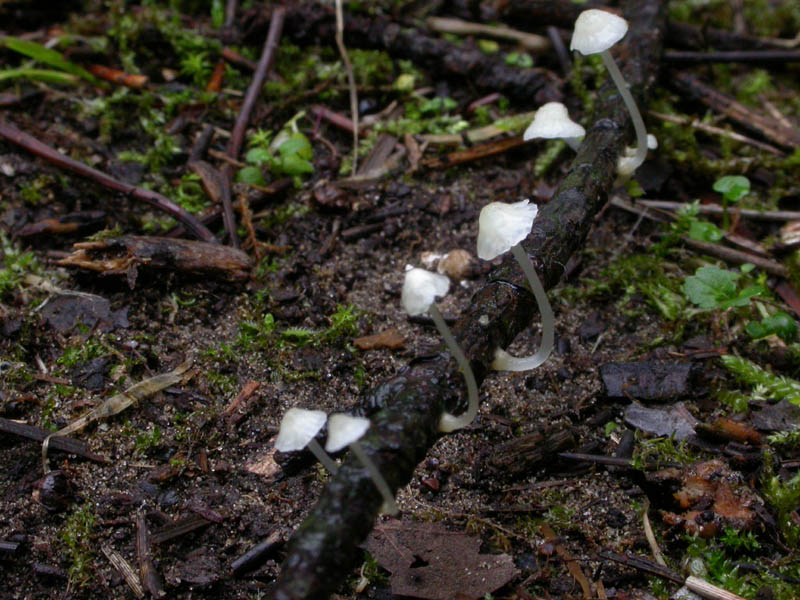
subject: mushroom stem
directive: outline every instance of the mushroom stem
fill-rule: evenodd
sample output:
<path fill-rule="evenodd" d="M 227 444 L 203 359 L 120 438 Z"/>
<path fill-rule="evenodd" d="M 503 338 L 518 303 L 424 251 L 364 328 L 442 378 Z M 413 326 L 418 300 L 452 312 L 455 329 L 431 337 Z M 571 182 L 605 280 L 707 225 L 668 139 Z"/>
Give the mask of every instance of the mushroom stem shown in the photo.
<path fill-rule="evenodd" d="M 625 168 L 625 172 L 620 172 L 621 175 L 630 175 L 644 162 L 648 149 L 646 128 L 641 114 L 623 76 L 618 67 L 609 50 L 605 50 L 600 53 L 604 64 L 621 95 L 624 103 L 630 114 L 635 130 L 637 141 L 636 153 L 634 158 Z"/>
<path fill-rule="evenodd" d="M 470 424 L 476 416 L 478 411 L 478 388 L 471 365 L 449 329 L 436 305 L 431 303 L 427 313 L 433 320 L 449 351 L 454 357 L 462 372 L 466 381 L 469 401 L 468 409 L 459 417 L 446 412 L 442 416 L 439 423 L 439 430 L 446 433 L 462 428 Z"/>
<path fill-rule="evenodd" d="M 564 137 L 563 140 L 573 151 L 577 152 L 580 145 L 582 141 L 582 138 L 570 137 Z"/>
<path fill-rule="evenodd" d="M 532 356 L 520 358 L 512 356 L 500 348 L 496 350 L 492 368 L 496 370 L 513 371 L 526 371 L 537 367 L 544 363 L 551 354 L 554 344 L 554 331 L 555 327 L 553 311 L 541 282 L 530 259 L 521 244 L 516 244 L 510 249 L 527 279 L 538 305 L 542 321 L 542 341 L 539 350 Z"/>
<path fill-rule="evenodd" d="M 337 474 L 338 467 L 331 457 L 327 454 L 316 440 L 312 439 L 307 445 L 308 449 L 312 452 L 322 465 L 333 475 Z"/>
<path fill-rule="evenodd" d="M 398 507 L 391 489 L 383 476 L 373 461 L 367 455 L 357 440 L 349 445 L 350 449 L 356 457 L 368 471 L 376 487 L 380 492 L 384 499 L 383 512 L 390 515 L 394 515 L 398 513 Z"/>

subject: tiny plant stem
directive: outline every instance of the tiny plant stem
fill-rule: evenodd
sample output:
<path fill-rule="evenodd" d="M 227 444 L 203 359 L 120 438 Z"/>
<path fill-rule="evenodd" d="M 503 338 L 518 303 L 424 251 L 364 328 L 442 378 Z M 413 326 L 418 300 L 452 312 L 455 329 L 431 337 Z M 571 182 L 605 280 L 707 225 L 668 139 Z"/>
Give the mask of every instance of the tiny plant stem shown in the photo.
<path fill-rule="evenodd" d="M 511 251 L 527 279 L 538 305 L 542 323 L 542 341 L 539 350 L 532 356 L 521 358 L 514 357 L 499 348 L 495 351 L 495 359 L 491 366 L 496 370 L 517 371 L 524 371 L 533 369 L 541 365 L 550 357 L 554 344 L 554 332 L 555 328 L 553 312 L 545 291 L 527 254 L 520 244 L 516 244 Z"/>
<path fill-rule="evenodd" d="M 391 489 L 381 473 L 373 461 L 369 458 L 360 444 L 357 441 L 352 443 L 349 447 L 356 457 L 368 471 L 376 487 L 380 492 L 384 499 L 384 503 L 383 512 L 390 515 L 396 515 L 399 510 Z"/>
<path fill-rule="evenodd" d="M 456 360 L 466 380 L 469 404 L 467 411 L 460 416 L 456 416 L 446 412 L 442 415 L 439 425 L 439 430 L 443 432 L 451 432 L 469 425 L 477 415 L 478 409 L 478 387 L 470 364 L 448 327 L 436 305 L 431 303 L 428 313 L 444 340 L 449 351 Z"/>
<path fill-rule="evenodd" d="M 348 82 L 351 110 L 351 117 L 353 125 L 353 152 L 352 175 L 356 174 L 357 170 L 358 154 L 359 122 L 357 90 L 352 67 L 343 38 L 344 30 L 342 0 L 335 0 L 336 27 L 335 40 L 342 57 L 345 67 Z"/>
<path fill-rule="evenodd" d="M 605 65 L 612 79 L 619 91 L 624 103 L 630 114 L 635 130 L 637 141 L 636 153 L 634 159 L 628 167 L 628 173 L 620 173 L 623 175 L 631 175 L 644 161 L 648 150 L 647 143 L 647 134 L 645 125 L 641 114 L 623 76 L 618 67 L 609 50 L 605 50 L 600 54 Z"/>
<path fill-rule="evenodd" d="M 312 439 L 307 446 L 323 466 L 333 475 L 337 474 L 338 469 L 336 464 L 333 460 L 324 450 L 315 439 Z"/>

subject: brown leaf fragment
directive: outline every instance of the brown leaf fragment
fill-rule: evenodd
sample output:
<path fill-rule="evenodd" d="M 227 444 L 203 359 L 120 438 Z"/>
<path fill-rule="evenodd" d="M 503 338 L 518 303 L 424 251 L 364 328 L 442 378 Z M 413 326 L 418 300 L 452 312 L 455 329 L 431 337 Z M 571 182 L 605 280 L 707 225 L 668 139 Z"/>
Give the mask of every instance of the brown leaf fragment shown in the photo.
<path fill-rule="evenodd" d="M 756 509 L 760 501 L 753 491 L 742 483 L 723 461 L 712 460 L 690 465 L 683 469 L 670 468 L 647 475 L 648 482 L 662 484 L 671 482 L 678 483 L 680 487 L 672 496 L 677 506 L 685 511 L 680 514 L 668 511 L 662 511 L 662 520 L 671 525 L 681 525 L 688 533 L 705 538 L 714 537 L 726 527 L 731 527 L 737 530 L 749 530 L 755 525 Z"/>
<path fill-rule="evenodd" d="M 800 421 L 800 406 L 797 406 L 784 399 L 773 405 L 767 405 L 754 415 L 752 419 L 754 427 L 761 430 L 772 431 L 787 431 L 795 428 Z"/>
<path fill-rule="evenodd" d="M 362 350 L 368 350 L 380 348 L 397 349 L 402 347 L 406 341 L 402 334 L 397 329 L 390 329 L 375 334 L 354 339 L 354 343 L 356 347 Z"/>
<path fill-rule="evenodd" d="M 209 163 L 202 160 L 197 160 L 189 163 L 188 166 L 194 173 L 200 177 L 202 186 L 213 203 L 217 204 L 221 204 L 225 184 L 219 171 Z"/>
<path fill-rule="evenodd" d="M 248 278 L 251 265 L 249 256 L 240 250 L 218 244 L 165 237 L 125 236 L 111 239 L 76 243 L 72 254 L 57 263 L 63 266 L 76 267 L 110 274 L 131 276 L 139 267 L 170 270 L 199 275 L 211 276 L 231 281 L 241 281 Z"/>
<path fill-rule="evenodd" d="M 431 523 L 421 524 L 397 520 L 391 520 L 375 528 L 366 541 L 366 548 L 380 565 L 392 573 L 390 580 L 393 594 L 431 600 L 449 600 L 459 595 L 471 598 L 479 598 L 500 588 L 518 574 L 511 557 L 507 554 L 493 555 L 480 553 L 481 539 L 464 533 L 449 531 L 439 524 Z"/>
<path fill-rule="evenodd" d="M 732 441 L 757 445 L 761 444 L 761 436 L 750 424 L 738 421 L 728 418 L 720 418 L 711 424 L 700 423 L 694 427 L 699 436 L 700 435 L 715 440 Z"/>

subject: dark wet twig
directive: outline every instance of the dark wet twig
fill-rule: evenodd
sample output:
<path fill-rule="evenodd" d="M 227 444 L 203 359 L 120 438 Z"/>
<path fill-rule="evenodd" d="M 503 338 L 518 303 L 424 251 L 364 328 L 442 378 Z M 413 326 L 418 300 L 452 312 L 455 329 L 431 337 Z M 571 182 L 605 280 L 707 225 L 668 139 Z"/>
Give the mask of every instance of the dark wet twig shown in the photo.
<path fill-rule="evenodd" d="M 549 38 L 558 58 L 561 69 L 565 75 L 569 74 L 571 67 L 571 62 L 568 50 L 567 50 L 558 28 L 550 25 L 547 29 L 547 33 Z"/>
<path fill-rule="evenodd" d="M 136 514 L 136 552 L 140 576 L 145 589 L 155 598 L 160 598 L 166 595 L 161 579 L 155 568 L 152 558 L 152 548 L 150 544 L 149 534 L 146 523 L 143 511 L 139 509 Z"/>
<path fill-rule="evenodd" d="M 1 136 L 55 165 L 72 171 L 82 176 L 90 179 L 108 188 L 149 204 L 156 208 L 165 212 L 184 224 L 187 230 L 203 241 L 210 242 L 216 242 L 214 235 L 192 215 L 164 196 L 156 192 L 131 185 L 118 180 L 98 170 L 68 157 L 14 126 L 4 121 L 0 121 L 0 136 Z"/>
<path fill-rule="evenodd" d="M 108 463 L 107 459 L 88 450 L 88 446 L 84 442 L 65 436 L 57 436 L 50 439 L 50 448 L 77 455 L 99 463 Z M 39 442 L 43 442 L 52 432 L 43 428 L 14 422 L 0 417 L 0 432 L 16 435 Z"/>
<path fill-rule="evenodd" d="M 421 29 L 405 27 L 383 16 L 367 17 L 349 13 L 345 15 L 344 32 L 350 48 L 381 49 L 394 57 L 411 60 L 417 65 L 435 72 L 435 76 L 467 81 L 478 88 L 502 93 L 515 99 L 536 105 L 562 99 L 562 81 L 549 70 L 538 68 L 521 69 L 507 65 L 501 57 L 487 55 L 476 47 L 467 44 L 457 45 Z M 288 7 L 286 15 L 286 35 L 296 43 L 307 44 L 333 43 L 335 34 L 335 16 L 332 9 L 316 2 Z"/>
<path fill-rule="evenodd" d="M 561 279 L 566 264 L 573 253 L 580 249 L 616 177 L 616 159 L 633 134 L 630 119 L 616 89 L 606 84 L 598 93 L 597 118 L 552 200 L 542 208 L 523 247 L 535 262 L 545 288 L 551 288 Z M 342 582 L 361 555 L 358 546 L 372 528 L 383 500 L 365 470 L 353 457 L 348 457 L 324 490 L 316 506 L 294 533 L 272 596 L 275 600 L 325 599 Z M 368 394 L 363 403 L 365 413 L 369 414 L 373 425 L 359 443 L 376 464 L 393 490 L 409 483 L 414 470 L 440 435 L 436 428 L 444 408 L 454 413 L 465 410 L 456 390 L 462 389 L 461 375 L 447 354 L 413 360 L 403 371 Z M 537 310 L 533 296 L 524 286 L 524 276 L 510 255 L 491 273 L 487 284 L 475 294 L 471 303 L 456 324 L 453 332 L 473 365 L 478 382 L 485 378 L 497 347 L 506 347 L 531 321 Z M 624 70 L 633 92 L 642 99 L 645 89 L 654 81 L 665 27 L 663 4 L 656 0 L 630 1 L 631 28 L 628 37 L 628 59 Z"/>
<path fill-rule="evenodd" d="M 731 62 L 764 64 L 769 63 L 785 64 L 791 62 L 800 62 L 800 51 L 786 50 L 752 50 L 750 51 L 710 51 L 706 52 L 692 51 L 668 51 L 664 53 L 663 60 L 669 63 L 727 63 Z"/>
<path fill-rule="evenodd" d="M 237 159 L 244 141 L 245 132 L 248 125 L 252 110 L 263 86 L 268 71 L 272 64 L 284 24 L 285 11 L 284 7 L 278 7 L 273 10 L 271 24 L 262 51 L 261 55 L 232 132 L 226 152 L 230 158 Z M 230 184 L 233 171 L 227 164 L 222 171 L 228 183 L 222 197 L 223 207 L 223 221 L 233 246 L 238 248 L 239 244 L 231 202 Z"/>

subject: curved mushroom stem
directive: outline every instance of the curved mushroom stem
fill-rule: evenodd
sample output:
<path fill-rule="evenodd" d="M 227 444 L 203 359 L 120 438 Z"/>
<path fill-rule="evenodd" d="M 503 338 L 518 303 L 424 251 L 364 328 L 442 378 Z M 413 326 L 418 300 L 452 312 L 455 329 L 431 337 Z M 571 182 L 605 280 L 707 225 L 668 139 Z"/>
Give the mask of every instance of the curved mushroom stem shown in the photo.
<path fill-rule="evenodd" d="M 456 416 L 446 412 L 442 416 L 439 423 L 439 430 L 446 433 L 462 428 L 470 424 L 476 416 L 478 411 L 478 387 L 470 363 L 459 346 L 435 304 L 431 304 L 427 311 L 444 340 L 449 351 L 456 360 L 466 380 L 469 404 L 467 411 L 460 416 Z"/>
<path fill-rule="evenodd" d="M 381 511 L 390 515 L 396 515 L 399 510 L 392 492 L 387 482 L 373 461 L 367 455 L 357 440 L 349 445 L 351 450 L 356 457 L 368 471 L 376 487 L 380 492 L 384 499 L 384 504 Z"/>
<path fill-rule="evenodd" d="M 502 349 L 498 348 L 495 352 L 495 359 L 492 364 L 492 368 L 496 370 L 513 371 L 524 371 L 533 369 L 544 363 L 551 354 L 554 344 L 554 315 L 545 291 L 527 254 L 520 244 L 516 244 L 511 249 L 513 255 L 519 264 L 531 288 L 538 305 L 542 321 L 542 341 L 539 350 L 532 356 L 521 358 L 513 357 Z"/>
<path fill-rule="evenodd" d="M 333 460 L 323 449 L 315 439 L 313 439 L 307 445 L 308 449 L 312 452 L 322 465 L 334 476 L 337 472 L 338 468 L 336 464 Z"/>
<path fill-rule="evenodd" d="M 620 171 L 620 175 L 631 175 L 644 161 L 648 150 L 647 141 L 647 134 L 645 124 L 627 84 L 616 63 L 608 50 L 599 53 L 613 81 L 621 94 L 624 103 L 630 114 L 635 130 L 637 141 L 637 145 L 635 157 L 630 163 L 626 163 L 624 172 Z"/>
<path fill-rule="evenodd" d="M 567 137 L 563 138 L 563 140 L 573 151 L 577 152 L 580 145 L 583 139 L 584 138 Z"/>

